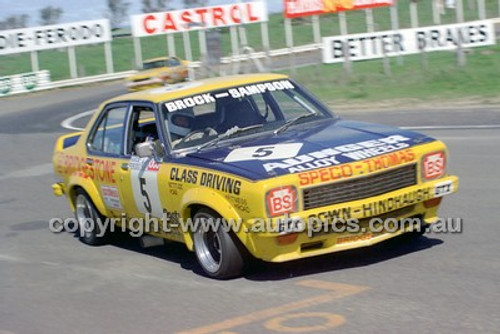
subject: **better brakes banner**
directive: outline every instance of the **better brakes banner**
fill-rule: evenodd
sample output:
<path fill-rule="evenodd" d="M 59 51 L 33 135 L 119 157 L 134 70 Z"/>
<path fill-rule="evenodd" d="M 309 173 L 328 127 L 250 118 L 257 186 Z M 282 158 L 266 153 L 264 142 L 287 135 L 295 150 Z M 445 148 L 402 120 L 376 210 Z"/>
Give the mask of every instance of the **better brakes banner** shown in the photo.
<path fill-rule="evenodd" d="M 0 31 L 0 55 L 34 51 L 80 45 L 107 42 L 112 39 L 109 20 L 105 19 L 100 20 L 84 21 L 36 27 L 7 30 Z"/>
<path fill-rule="evenodd" d="M 394 0 L 284 0 L 284 16 L 287 18 L 293 18 L 316 15 L 335 13 L 341 11 L 345 11 L 356 10 L 386 6 L 391 6 L 394 4 Z"/>
<path fill-rule="evenodd" d="M 135 37 L 141 37 L 194 30 L 224 27 L 242 24 L 262 22 L 268 20 L 268 16 L 266 3 L 262 1 L 256 1 L 254 2 L 238 3 L 230 5 L 213 6 L 170 11 L 157 13 L 140 14 L 131 16 L 132 35 Z"/>
<path fill-rule="evenodd" d="M 460 41 L 463 48 L 478 47 L 495 44 L 495 36 L 494 23 L 491 19 L 464 23 L 407 29 L 396 31 L 385 31 L 323 38 L 323 63 L 336 63 L 345 61 L 345 53 L 347 52 L 351 61 L 355 61 L 414 54 L 422 52 L 430 52 L 456 49 Z"/>

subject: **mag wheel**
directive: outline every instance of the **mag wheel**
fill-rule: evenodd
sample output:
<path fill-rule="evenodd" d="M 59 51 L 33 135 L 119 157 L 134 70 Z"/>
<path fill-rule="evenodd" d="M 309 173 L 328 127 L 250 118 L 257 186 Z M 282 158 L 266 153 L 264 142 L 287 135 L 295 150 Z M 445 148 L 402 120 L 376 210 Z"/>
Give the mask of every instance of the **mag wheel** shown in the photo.
<path fill-rule="evenodd" d="M 197 211 L 193 217 L 193 220 L 198 223 L 197 229 L 193 234 L 193 238 L 195 253 L 200 264 L 203 270 L 211 277 L 219 279 L 226 279 L 240 276 L 243 270 L 244 264 L 244 259 L 237 245 L 237 241 L 235 236 L 224 230 L 224 226 L 221 225 L 220 216 L 211 210 L 203 208 Z"/>
<path fill-rule="evenodd" d="M 99 218 L 102 222 L 103 217 L 97 210 L 87 194 L 83 190 L 78 190 L 76 194 L 75 203 L 75 216 L 78 222 L 79 227 L 76 233 L 81 241 L 90 245 L 100 245 L 106 242 L 107 235 L 107 231 L 101 231 L 100 225 L 97 222 Z"/>

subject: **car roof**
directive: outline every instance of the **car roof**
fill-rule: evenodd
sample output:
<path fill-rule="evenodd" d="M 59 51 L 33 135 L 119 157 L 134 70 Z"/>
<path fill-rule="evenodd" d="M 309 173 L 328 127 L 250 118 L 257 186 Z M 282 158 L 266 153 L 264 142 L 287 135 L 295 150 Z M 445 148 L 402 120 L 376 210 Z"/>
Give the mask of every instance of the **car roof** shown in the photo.
<path fill-rule="evenodd" d="M 156 57 L 158 58 L 154 58 L 148 59 L 143 61 L 143 63 L 147 63 L 159 61 L 163 61 L 168 59 L 168 57 Z"/>
<path fill-rule="evenodd" d="M 192 95 L 228 88 L 265 81 L 288 79 L 287 75 L 268 73 L 262 73 L 258 74 L 252 74 L 238 75 L 206 79 L 195 81 L 189 81 L 163 87 L 155 88 L 127 94 L 119 96 L 105 102 L 105 104 L 113 102 L 136 101 L 147 101 L 157 103 Z"/>

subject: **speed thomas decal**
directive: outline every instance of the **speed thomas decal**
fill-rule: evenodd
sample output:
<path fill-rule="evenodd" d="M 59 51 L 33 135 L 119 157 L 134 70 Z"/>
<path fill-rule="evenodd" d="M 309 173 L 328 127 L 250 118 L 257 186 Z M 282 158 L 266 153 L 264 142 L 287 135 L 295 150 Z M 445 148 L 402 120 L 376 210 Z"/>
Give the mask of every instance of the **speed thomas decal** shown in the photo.
<path fill-rule="evenodd" d="M 289 144 L 285 144 L 269 145 L 246 147 L 242 148 L 238 148 L 230 152 L 224 160 L 224 162 L 234 162 L 250 160 L 263 160 L 284 159 L 294 157 L 297 155 L 303 145 L 302 143 L 291 143 Z"/>

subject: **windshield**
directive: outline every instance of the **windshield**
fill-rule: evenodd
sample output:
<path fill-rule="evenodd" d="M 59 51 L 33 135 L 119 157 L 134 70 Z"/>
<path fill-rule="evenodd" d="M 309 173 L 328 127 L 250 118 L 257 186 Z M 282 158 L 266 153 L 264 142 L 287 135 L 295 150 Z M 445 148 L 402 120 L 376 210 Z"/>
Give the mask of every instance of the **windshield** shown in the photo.
<path fill-rule="evenodd" d="M 158 60 L 160 61 L 155 61 L 147 62 L 143 63 L 143 70 L 145 70 L 164 67 L 166 66 L 166 61 L 164 60 Z"/>
<path fill-rule="evenodd" d="M 212 91 L 165 102 L 161 104 L 161 108 L 165 125 L 165 133 L 169 135 L 170 146 L 174 150 L 193 148 L 201 149 L 222 143 L 233 138 L 242 138 L 264 132 L 273 131 L 277 134 L 288 129 L 325 118 L 333 117 L 332 113 L 318 101 L 294 82 L 284 79 L 226 88 L 222 90 Z"/>

